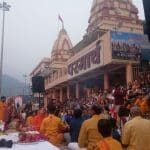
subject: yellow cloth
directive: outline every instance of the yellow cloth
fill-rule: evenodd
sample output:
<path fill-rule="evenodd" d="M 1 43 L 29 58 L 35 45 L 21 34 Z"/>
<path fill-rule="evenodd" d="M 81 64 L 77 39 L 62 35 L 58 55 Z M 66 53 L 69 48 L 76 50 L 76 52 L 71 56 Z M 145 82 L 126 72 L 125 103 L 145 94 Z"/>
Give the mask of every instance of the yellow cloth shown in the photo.
<path fill-rule="evenodd" d="M 101 140 L 101 141 L 97 143 L 95 150 L 122 150 L 122 147 L 120 143 L 116 140 L 111 137 L 106 137 L 108 138 L 104 138 L 104 140 Z"/>
<path fill-rule="evenodd" d="M 95 144 L 102 139 L 103 139 L 101 134 L 98 131 L 98 122 L 101 118 L 100 115 L 94 115 L 93 117 L 83 122 L 79 135 L 78 141 L 80 149 L 81 148 L 87 148 L 87 150 L 93 150 L 93 147 L 95 147 Z"/>
<path fill-rule="evenodd" d="M 136 117 L 126 123 L 123 129 L 122 140 L 122 144 L 127 145 L 128 145 L 128 150 L 150 150 L 150 121 L 142 118 L 143 117 Z"/>
<path fill-rule="evenodd" d="M 7 105 L 4 101 L 4 104 L 1 100 L 0 102 L 0 120 L 5 121 L 7 116 L 6 113 L 7 109 Z"/>
<path fill-rule="evenodd" d="M 32 125 L 33 123 L 33 116 L 29 116 L 29 118 L 28 116 L 26 122 L 28 126 Z"/>
<path fill-rule="evenodd" d="M 61 144 L 61 143 L 63 139 L 63 135 L 61 131 L 65 129 L 66 127 L 66 126 L 61 120 L 61 119 L 53 115 L 50 115 L 43 120 L 40 128 L 40 132 L 46 136 L 52 144 L 57 145 L 57 144 Z"/>

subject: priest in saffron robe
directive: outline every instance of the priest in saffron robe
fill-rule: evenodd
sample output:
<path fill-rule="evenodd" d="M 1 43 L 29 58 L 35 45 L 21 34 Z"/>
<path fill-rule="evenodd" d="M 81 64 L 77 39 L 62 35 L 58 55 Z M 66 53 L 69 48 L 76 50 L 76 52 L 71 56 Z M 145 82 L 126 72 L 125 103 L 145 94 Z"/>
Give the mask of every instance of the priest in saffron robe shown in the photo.
<path fill-rule="evenodd" d="M 44 119 L 42 123 L 40 128 L 40 132 L 45 135 L 52 144 L 57 145 L 61 144 L 63 140 L 63 131 L 68 127 L 67 125 L 63 123 L 61 119 L 54 115 L 56 111 L 56 107 L 52 104 L 48 104 L 48 107 L 47 108 L 49 112 L 49 116 Z"/>
<path fill-rule="evenodd" d="M 5 122 L 6 121 L 7 113 L 6 114 L 7 110 L 7 105 L 5 101 L 7 99 L 5 97 L 1 97 L 0 104 L 0 120 L 1 120 Z"/>
<path fill-rule="evenodd" d="M 32 125 L 38 132 L 40 129 L 40 127 L 43 120 L 46 116 L 46 111 L 44 107 L 40 108 L 40 109 L 38 113 L 35 117 L 33 117 L 32 121 Z"/>
<path fill-rule="evenodd" d="M 26 124 L 29 126 L 32 126 L 33 124 L 34 117 L 37 115 L 37 111 L 31 111 L 29 114 L 29 115 L 26 120 Z"/>

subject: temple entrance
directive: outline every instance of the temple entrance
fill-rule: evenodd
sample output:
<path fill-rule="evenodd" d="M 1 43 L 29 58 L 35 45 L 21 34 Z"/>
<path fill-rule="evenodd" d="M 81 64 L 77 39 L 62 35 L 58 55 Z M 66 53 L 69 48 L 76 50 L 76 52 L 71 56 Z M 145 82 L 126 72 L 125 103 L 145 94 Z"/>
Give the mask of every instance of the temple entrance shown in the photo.
<path fill-rule="evenodd" d="M 110 87 L 112 87 L 116 85 L 116 84 L 125 85 L 126 85 L 126 71 L 125 67 L 121 68 L 120 68 L 116 70 L 109 73 L 109 83 Z"/>
<path fill-rule="evenodd" d="M 72 99 L 76 98 L 76 87 L 74 83 L 73 85 L 70 85 L 69 89 L 70 87 L 69 93 L 70 91 L 70 98 Z"/>
<path fill-rule="evenodd" d="M 67 99 L 67 89 L 68 88 L 64 87 L 62 89 L 62 99 L 63 101 Z"/>
<path fill-rule="evenodd" d="M 103 83 L 103 76 L 101 75 L 99 76 L 98 76 L 94 78 L 90 78 L 81 82 L 80 85 L 80 96 L 81 98 L 85 98 L 88 97 L 93 96 L 93 97 L 98 94 L 101 89 L 103 89 L 104 84 Z"/>

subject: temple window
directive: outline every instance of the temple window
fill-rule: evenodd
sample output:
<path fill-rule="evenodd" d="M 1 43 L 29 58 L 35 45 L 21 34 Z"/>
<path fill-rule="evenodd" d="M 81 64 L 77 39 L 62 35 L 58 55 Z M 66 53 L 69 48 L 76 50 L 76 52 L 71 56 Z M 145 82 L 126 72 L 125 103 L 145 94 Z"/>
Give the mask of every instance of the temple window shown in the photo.
<path fill-rule="evenodd" d="M 131 22 L 135 24 L 137 22 L 134 20 Z"/>
<path fill-rule="evenodd" d="M 130 11 L 131 6 L 130 8 L 130 4 L 127 4 L 127 7 Z"/>
<path fill-rule="evenodd" d="M 131 14 L 132 19 L 133 18 L 136 18 L 136 15 L 135 14 Z"/>
<path fill-rule="evenodd" d="M 99 7 L 96 7 L 95 12 L 98 12 L 99 11 Z"/>
<path fill-rule="evenodd" d="M 125 9 L 126 8 L 126 4 L 122 3 L 121 5 L 120 3 L 120 8 Z"/>
<path fill-rule="evenodd" d="M 111 10 L 109 10 L 109 14 L 114 15 L 115 15 L 115 12 Z"/>
<path fill-rule="evenodd" d="M 60 69 L 59 72 L 59 77 L 62 77 L 62 69 Z"/>
<path fill-rule="evenodd" d="M 98 17 L 101 17 L 102 15 L 101 11 L 99 14 L 98 12 Z"/>
<path fill-rule="evenodd" d="M 114 2 L 115 9 L 116 8 L 120 7 L 119 6 L 119 2 Z"/>

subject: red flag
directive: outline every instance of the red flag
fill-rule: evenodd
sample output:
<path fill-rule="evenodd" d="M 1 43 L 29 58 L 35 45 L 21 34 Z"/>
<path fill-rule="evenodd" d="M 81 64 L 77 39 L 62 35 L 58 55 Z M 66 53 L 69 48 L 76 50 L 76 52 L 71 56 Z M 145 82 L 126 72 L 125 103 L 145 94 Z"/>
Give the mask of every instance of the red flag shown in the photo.
<path fill-rule="evenodd" d="M 64 22 L 60 15 L 59 14 L 58 19 L 63 23 Z"/>

